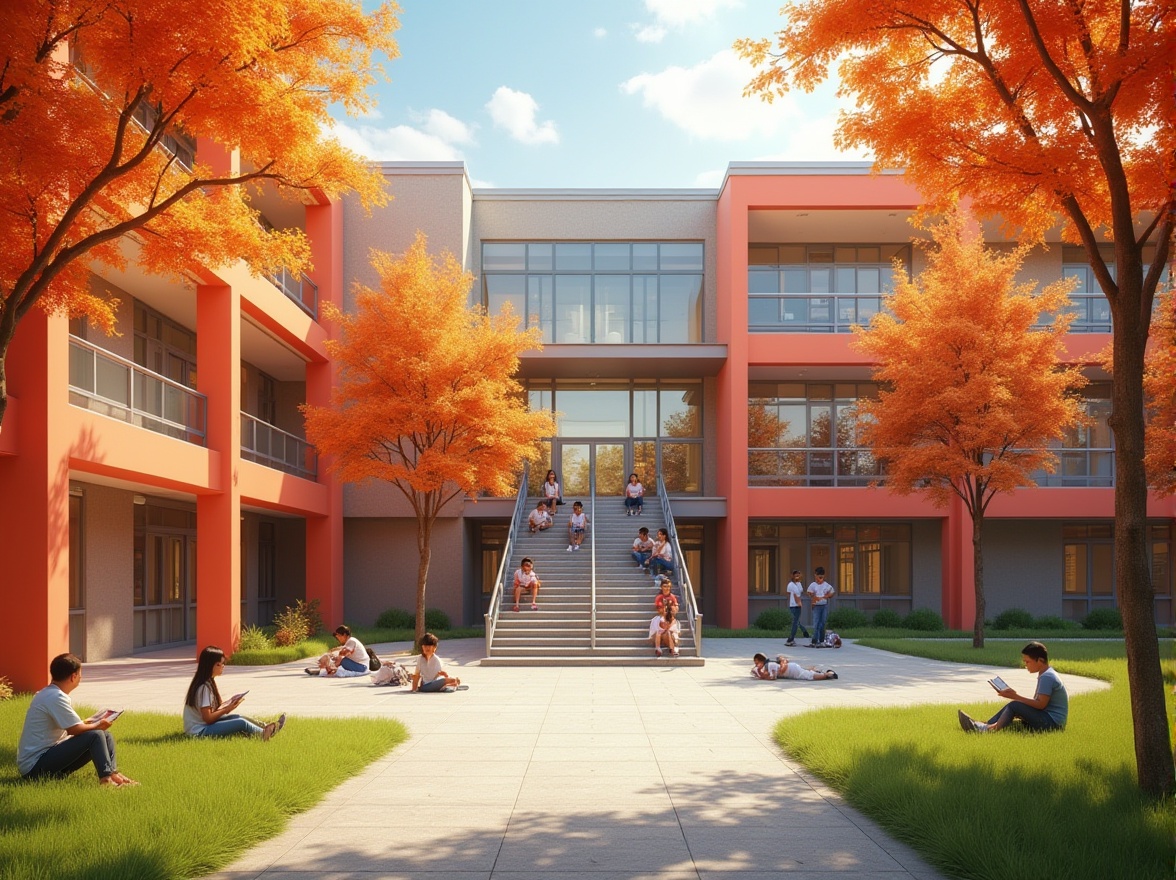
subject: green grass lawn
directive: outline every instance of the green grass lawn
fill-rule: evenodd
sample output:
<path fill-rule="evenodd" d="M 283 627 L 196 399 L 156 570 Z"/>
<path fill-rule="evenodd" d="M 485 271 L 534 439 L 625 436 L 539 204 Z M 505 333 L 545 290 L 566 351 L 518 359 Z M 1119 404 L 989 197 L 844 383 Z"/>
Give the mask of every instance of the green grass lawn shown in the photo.
<path fill-rule="evenodd" d="M 985 721 L 1002 703 L 982 698 L 969 705 L 879 709 L 828 709 L 782 720 L 774 731 L 780 745 L 857 807 L 950 876 L 965 878 L 1172 878 L 1176 859 L 1176 806 L 1171 799 L 1155 805 L 1140 796 L 1135 781 L 1133 742 L 1123 642 L 1082 642 L 1059 642 L 1051 647 L 1051 662 L 1061 674 L 1081 674 L 1113 682 L 1109 690 L 1071 697 L 1068 726 L 1064 732 L 1035 735 L 1007 731 L 987 736 L 966 735 L 954 717 L 957 707 Z M 867 639 L 860 644 L 936 659 L 1020 667 L 1020 644 L 994 643 L 977 652 L 968 643 Z M 1169 659 L 1164 670 L 1171 680 L 1176 667 Z"/>
<path fill-rule="evenodd" d="M 252 651 L 240 650 L 232 655 L 229 665 L 248 666 L 273 665 L 309 657 L 316 657 L 340 646 L 332 634 L 320 633 L 296 645 L 285 647 L 274 647 L 266 650 Z M 365 628 L 355 627 L 351 631 L 365 646 L 404 641 L 412 642 L 416 636 L 412 629 Z M 437 636 L 443 642 L 453 639 L 484 638 L 484 629 L 480 627 L 457 627 L 447 631 L 437 630 Z"/>
<path fill-rule="evenodd" d="M 246 849 L 280 832 L 292 815 L 310 808 L 332 789 L 407 738 L 400 722 L 370 719 L 290 719 L 283 731 L 268 743 L 246 738 L 199 740 L 183 735 L 179 716 L 128 712 L 113 725 L 120 770 L 140 782 L 140 787 L 115 789 L 98 785 L 92 764 L 62 781 L 24 782 L 15 767 L 16 747 L 30 695 L 0 703 L 0 877 L 9 880 L 70 878 L 74 880 L 148 880 L 152 878 L 192 878 L 223 868 Z M 83 717 L 93 710 L 78 706 Z"/>
<path fill-rule="evenodd" d="M 1022 641 L 1039 640 L 1048 644 L 1052 640 L 1060 639 L 1073 640 L 1116 640 L 1122 643 L 1123 637 L 1122 632 L 1082 630 L 1048 631 L 1035 629 L 1019 630 L 997 630 L 987 629 L 985 639 L 994 640 L 1012 639 Z M 944 630 L 934 631 L 863 626 L 835 630 L 841 637 L 856 639 L 972 639 L 972 630 Z M 772 630 L 754 627 L 731 629 L 712 626 L 704 621 L 703 638 L 765 638 L 780 639 L 787 638 L 789 630 Z M 1160 628 L 1160 638 L 1170 639 L 1176 636 L 1176 630 Z"/>

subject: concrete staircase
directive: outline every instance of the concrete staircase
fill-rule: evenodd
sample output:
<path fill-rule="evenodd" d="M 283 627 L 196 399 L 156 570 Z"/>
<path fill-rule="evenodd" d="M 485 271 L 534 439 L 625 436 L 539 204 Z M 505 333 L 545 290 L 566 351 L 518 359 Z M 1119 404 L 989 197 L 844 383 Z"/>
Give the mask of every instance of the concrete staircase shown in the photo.
<path fill-rule="evenodd" d="M 482 661 L 482 666 L 618 666 L 659 664 L 686 666 L 702 666 L 705 660 L 695 655 L 695 642 L 683 613 L 680 658 L 655 658 L 648 636 L 655 592 L 649 575 L 638 569 L 629 552 L 639 527 L 648 527 L 652 535 L 665 526 L 657 498 L 647 497 L 642 516 L 627 517 L 621 496 L 597 497 L 592 525 L 580 551 L 567 552 L 567 520 L 571 513 L 571 501 L 558 508 L 555 525 L 546 532 L 530 535 L 524 522 L 514 546 L 508 570 L 507 589 L 488 657 Z M 530 557 L 542 583 L 537 611 L 531 611 L 525 596 L 517 613 L 511 610 L 513 604 L 512 579 L 524 556 Z M 597 610 L 596 649 L 591 648 L 591 539 L 594 531 L 596 543 Z M 524 513 L 533 510 L 538 499 L 531 499 Z M 581 499 L 591 515 L 588 499 Z"/>

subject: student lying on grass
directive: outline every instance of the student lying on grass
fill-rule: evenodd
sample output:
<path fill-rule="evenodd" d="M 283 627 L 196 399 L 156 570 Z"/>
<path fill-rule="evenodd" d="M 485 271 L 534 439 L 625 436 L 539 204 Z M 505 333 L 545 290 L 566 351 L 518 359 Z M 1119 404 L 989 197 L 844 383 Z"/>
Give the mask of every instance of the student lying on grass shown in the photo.
<path fill-rule="evenodd" d="M 215 678 L 224 671 L 225 659 L 223 651 L 215 646 L 208 646 L 201 651 L 198 659 L 197 668 L 186 695 L 183 716 L 184 730 L 188 735 L 200 737 L 223 737 L 241 734 L 261 737 L 262 741 L 267 741 L 285 726 L 286 717 L 283 713 L 277 720 L 262 725 L 252 719 L 233 713 L 244 699 L 245 693 L 236 694 L 223 704 Z"/>
<path fill-rule="evenodd" d="M 1039 676 L 1033 697 L 1022 696 L 1008 686 L 998 677 L 989 681 L 999 695 L 1010 701 L 986 723 L 975 720 L 961 710 L 958 711 L 958 720 L 962 729 L 969 733 L 995 732 L 1010 726 L 1015 721 L 1020 720 L 1022 730 L 1037 731 L 1061 730 L 1065 728 L 1068 714 L 1068 694 L 1058 675 L 1049 664 L 1047 649 L 1041 642 L 1032 641 L 1022 649 L 1022 662 L 1026 670 Z"/>
<path fill-rule="evenodd" d="M 75 655 L 67 653 L 56 656 L 50 664 L 51 683 L 36 693 L 27 710 L 17 751 L 17 767 L 22 777 L 28 779 L 65 777 L 93 761 L 100 784 L 121 787 L 139 784 L 118 771 L 115 753 L 115 742 L 108 730 L 120 713 L 105 711 L 83 721 L 73 708 L 70 693 L 80 685 L 82 664 Z"/>
<path fill-rule="evenodd" d="M 838 674 L 832 670 L 819 671 L 814 665 L 806 667 L 792 662 L 784 655 L 777 655 L 776 662 L 769 662 L 763 653 L 756 653 L 753 658 L 752 677 L 762 680 L 769 680 L 788 679 L 808 681 L 819 681 L 839 678 Z"/>

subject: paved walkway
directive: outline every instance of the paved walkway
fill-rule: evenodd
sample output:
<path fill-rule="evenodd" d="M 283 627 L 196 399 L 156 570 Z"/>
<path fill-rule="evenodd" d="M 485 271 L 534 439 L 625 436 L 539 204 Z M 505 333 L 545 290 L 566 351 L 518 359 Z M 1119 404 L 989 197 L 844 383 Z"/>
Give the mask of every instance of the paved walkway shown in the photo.
<path fill-rule="evenodd" d="M 751 654 L 760 649 L 771 656 L 782 650 L 782 641 L 712 639 L 705 643 L 705 667 L 483 669 L 481 640 L 442 642 L 440 654 L 472 689 L 454 694 L 411 694 L 405 689 L 371 687 L 364 679 L 330 681 L 304 676 L 301 662 L 280 667 L 226 669 L 222 692 L 250 689 L 249 710 L 257 714 L 336 716 L 395 716 L 407 724 L 412 738 L 311 810 L 294 818 L 284 833 L 247 853 L 217 879 L 277 878 L 451 878 L 462 880 L 615 880 L 623 878 L 761 880 L 771 877 L 811 880 L 936 879 L 939 874 L 782 754 L 770 737 L 776 720 L 814 707 L 968 703 L 990 697 L 988 667 L 936 663 L 848 645 L 840 650 L 789 649 L 799 661 L 834 665 L 842 678 L 827 682 L 756 682 L 748 676 Z M 190 649 L 87 665 L 79 698 L 83 703 L 178 713 L 193 668 Z M 334 811 L 344 802 L 371 805 L 366 823 L 346 822 Z M 1106 686 L 1098 682 L 1066 676 L 1071 695 Z M 1029 673 L 1000 671 L 1014 689 L 1032 688 Z M 945 706 L 943 724 L 956 725 L 954 710 Z M 387 645 L 381 655 L 408 645 Z"/>

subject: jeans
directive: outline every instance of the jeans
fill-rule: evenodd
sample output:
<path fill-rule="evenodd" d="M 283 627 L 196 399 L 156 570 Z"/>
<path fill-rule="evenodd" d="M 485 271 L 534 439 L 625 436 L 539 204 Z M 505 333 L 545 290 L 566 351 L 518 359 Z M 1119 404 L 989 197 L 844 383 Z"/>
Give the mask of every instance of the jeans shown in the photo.
<path fill-rule="evenodd" d="M 799 628 L 804 637 L 809 637 L 809 632 L 800 622 L 802 611 L 802 607 L 798 605 L 789 607 L 792 617 L 791 629 L 788 641 L 794 641 L 798 628 Z"/>
<path fill-rule="evenodd" d="M 626 496 L 624 500 L 626 508 L 627 508 L 631 511 L 635 510 L 640 511 L 643 507 L 643 498 L 639 496 L 635 497 Z"/>
<path fill-rule="evenodd" d="M 365 663 L 361 663 L 349 657 L 344 657 L 339 664 L 341 668 L 353 672 L 361 672 L 368 671 L 369 668 L 366 662 Z"/>
<path fill-rule="evenodd" d="M 668 561 L 660 557 L 654 557 L 651 561 L 649 566 L 651 574 L 655 576 L 660 573 L 673 574 L 675 569 L 672 561 Z"/>
<path fill-rule="evenodd" d="M 205 727 L 197 736 L 204 737 L 225 737 L 239 734 L 260 735 L 263 729 L 247 718 L 234 714 L 228 714 Z"/>
<path fill-rule="evenodd" d="M 814 603 L 812 607 L 812 621 L 813 625 L 812 644 L 819 644 L 823 643 L 825 639 L 825 628 L 829 607 L 827 603 L 823 604 L 818 604 Z"/>
<path fill-rule="evenodd" d="M 1045 731 L 1061 729 L 1054 720 L 1044 709 L 1037 709 L 1021 702 L 1009 702 L 989 720 L 988 724 L 994 724 L 1001 720 L 1002 726 L 1007 726 L 1015 719 L 1019 718 L 1027 729 L 1034 731 Z"/>
<path fill-rule="evenodd" d="M 632 551 L 631 554 L 632 558 L 640 565 L 644 567 L 646 563 L 650 558 L 652 554 L 651 552 Z"/>
<path fill-rule="evenodd" d="M 72 736 L 53 746 L 43 754 L 25 778 L 32 779 L 46 776 L 60 778 L 69 775 L 93 760 L 99 779 L 104 779 L 117 772 L 114 739 L 108 730 L 91 730 Z"/>
<path fill-rule="evenodd" d="M 439 677 L 429 682 L 421 683 L 418 688 L 421 693 L 439 692 L 445 687 L 447 679 L 444 677 Z"/>

